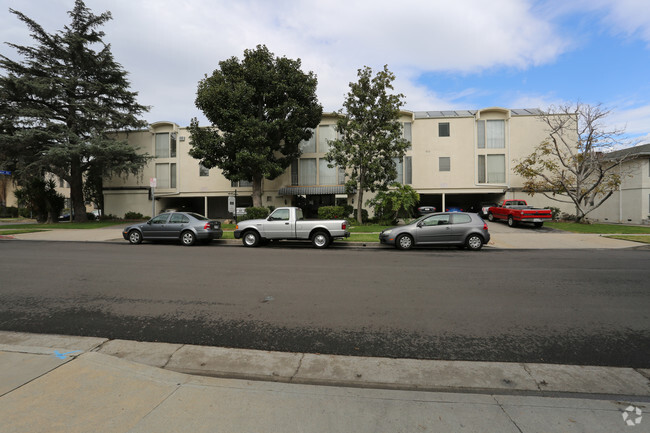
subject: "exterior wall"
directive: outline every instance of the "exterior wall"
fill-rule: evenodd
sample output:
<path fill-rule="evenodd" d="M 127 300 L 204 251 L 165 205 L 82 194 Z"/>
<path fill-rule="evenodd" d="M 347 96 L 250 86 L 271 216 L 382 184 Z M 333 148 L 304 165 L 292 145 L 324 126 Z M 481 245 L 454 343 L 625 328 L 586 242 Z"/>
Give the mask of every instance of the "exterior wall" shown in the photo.
<path fill-rule="evenodd" d="M 531 196 L 521 191 L 525 180 L 511 171 L 517 162 L 532 152 L 547 136 L 546 125 L 538 119 L 532 110 L 510 110 L 496 107 L 470 112 L 403 112 L 400 121 L 411 125 L 411 145 L 403 162 L 403 176 L 399 181 L 407 183 L 407 157 L 412 162 L 411 185 L 421 196 L 423 205 L 434 203 L 443 207 L 460 203 L 464 205 L 493 202 L 506 198 L 526 199 L 531 205 L 543 207 L 557 207 L 570 214 L 575 213 L 574 206 L 553 201 L 540 194 Z M 176 164 L 176 185 L 156 188 L 156 213 L 169 208 L 187 208 L 217 218 L 228 218 L 227 197 L 237 192 L 238 206 L 251 206 L 252 187 L 239 184 L 234 186 L 223 176 L 218 168 L 210 169 L 208 176 L 200 176 L 199 161 L 189 156 L 190 143 L 188 130 L 170 122 L 156 122 L 147 130 L 129 133 L 125 138 L 143 153 L 156 155 L 156 134 L 167 133 L 176 137 L 176 154 L 152 159 L 140 176 L 105 180 L 105 213 L 121 216 L 130 210 L 151 216 L 153 208 L 149 193 L 149 178 L 157 177 L 156 164 Z M 315 147 L 304 149 L 301 160 L 312 159 L 316 161 L 315 183 L 304 184 L 299 181 L 300 161 L 297 174 L 290 166 L 284 174 L 273 180 L 263 180 L 263 206 L 282 206 L 295 204 L 296 196 L 280 194 L 280 190 L 293 186 L 323 188 L 333 186 L 321 184 L 320 160 L 327 154 L 323 139 L 329 128 L 333 128 L 338 118 L 337 113 L 325 114 L 314 135 Z M 626 179 L 623 188 L 623 220 L 640 221 L 650 219 L 650 166 L 647 158 L 637 161 L 636 176 Z M 503 147 L 479 147 L 479 122 L 493 120 L 504 121 Z M 486 161 L 490 155 L 503 155 L 505 166 L 503 176 L 498 181 L 490 180 L 484 169 L 482 181 L 479 172 L 481 160 Z M 590 218 L 608 221 L 619 221 L 619 194 L 615 194 Z M 335 198 L 354 205 L 355 195 L 339 194 Z M 440 158 L 449 158 L 449 171 L 441 170 Z M 448 137 L 440 134 L 440 123 L 449 124 Z M 365 192 L 364 201 L 372 198 L 373 194 Z M 338 187 L 344 183 L 337 175 Z"/>

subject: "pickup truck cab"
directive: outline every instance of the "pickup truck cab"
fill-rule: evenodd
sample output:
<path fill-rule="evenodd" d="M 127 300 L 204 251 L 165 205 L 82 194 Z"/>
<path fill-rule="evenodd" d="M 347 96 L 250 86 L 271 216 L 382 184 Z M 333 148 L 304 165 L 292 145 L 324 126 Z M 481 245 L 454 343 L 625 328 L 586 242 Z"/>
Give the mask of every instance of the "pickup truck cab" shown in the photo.
<path fill-rule="evenodd" d="M 346 220 L 304 220 L 302 209 L 295 207 L 282 207 L 276 209 L 265 219 L 247 220 L 238 224 L 234 232 L 234 238 L 243 240 L 243 245 L 247 247 L 255 247 L 268 240 L 310 240 L 315 248 L 326 248 L 337 238 L 349 237 L 351 233 L 346 229 L 350 226 Z"/>
<path fill-rule="evenodd" d="M 489 208 L 488 213 L 488 221 L 502 220 L 506 220 L 510 227 L 514 227 L 519 223 L 532 223 L 537 227 L 542 227 L 544 221 L 550 221 L 552 218 L 552 211 L 549 209 L 542 209 L 529 206 L 525 200 L 511 199 L 513 200 L 504 200 L 501 204 Z"/>

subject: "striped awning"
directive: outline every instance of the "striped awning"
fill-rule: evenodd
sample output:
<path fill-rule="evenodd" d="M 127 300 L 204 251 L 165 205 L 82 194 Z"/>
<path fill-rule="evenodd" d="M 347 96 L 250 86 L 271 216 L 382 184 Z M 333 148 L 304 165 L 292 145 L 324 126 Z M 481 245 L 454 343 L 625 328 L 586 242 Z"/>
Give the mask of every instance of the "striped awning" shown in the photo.
<path fill-rule="evenodd" d="M 345 186 L 341 185 L 337 185 L 335 186 L 288 186 L 280 188 L 278 194 L 281 195 L 318 195 L 341 194 L 346 194 L 346 190 Z"/>

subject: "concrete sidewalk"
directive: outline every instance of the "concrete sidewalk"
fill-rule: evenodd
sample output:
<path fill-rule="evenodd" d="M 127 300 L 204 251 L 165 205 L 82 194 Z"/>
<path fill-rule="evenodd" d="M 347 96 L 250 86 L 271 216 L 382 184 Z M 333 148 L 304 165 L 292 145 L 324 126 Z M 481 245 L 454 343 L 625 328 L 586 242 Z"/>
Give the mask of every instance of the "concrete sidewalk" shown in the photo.
<path fill-rule="evenodd" d="M 503 249 L 612 249 L 642 247 L 641 243 L 608 238 L 598 234 L 582 234 L 566 232 L 504 228 L 502 224 L 496 223 L 490 223 L 491 240 L 487 247 Z M 40 232 L 0 236 L 0 239 L 8 239 L 54 241 L 101 242 L 126 242 L 122 236 L 122 226 L 116 226 L 98 229 L 56 229 Z M 340 247 L 389 248 L 378 243 L 348 242 L 336 241 L 335 246 Z M 241 240 L 215 240 L 211 245 L 241 245 Z"/>
<path fill-rule="evenodd" d="M 402 360 L 256 351 L 156 343 L 143 343 L 95 338 L 0 332 L 0 431 L 5 432 L 273 432 L 374 432 L 378 431 L 493 432 L 613 432 L 626 430 L 631 420 L 637 432 L 650 432 L 650 424 L 642 415 L 650 412 L 650 371 L 621 368 L 587 367 L 532 364 Z"/>

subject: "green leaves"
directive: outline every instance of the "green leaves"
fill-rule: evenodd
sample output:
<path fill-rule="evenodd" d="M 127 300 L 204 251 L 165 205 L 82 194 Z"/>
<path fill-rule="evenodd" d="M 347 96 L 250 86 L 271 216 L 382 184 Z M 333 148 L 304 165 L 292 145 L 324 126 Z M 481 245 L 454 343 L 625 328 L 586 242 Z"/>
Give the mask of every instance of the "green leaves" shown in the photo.
<path fill-rule="evenodd" d="M 390 94 L 395 77 L 386 66 L 374 76 L 369 66 L 358 70 L 358 81 L 350 84 L 350 90 L 343 105 L 342 117 L 336 125 L 340 138 L 330 142 L 331 147 L 326 157 L 328 161 L 346 169 L 350 182 L 355 184 L 358 192 L 357 209 L 361 208 L 363 191 L 382 191 L 387 189 L 389 184 L 394 181 L 397 175 L 395 159 L 402 159 L 410 143 L 403 139 L 402 125 L 399 121 L 400 109 L 403 105 L 403 94 Z"/>
<path fill-rule="evenodd" d="M 30 176 L 41 176 L 45 172 L 53 173 L 69 182 L 76 220 L 86 220 L 83 187 L 87 172 L 91 166 L 101 173 L 129 174 L 139 171 L 146 161 L 146 156 L 140 155 L 130 146 L 114 138 L 113 131 L 142 127 L 147 124 L 138 117 L 149 109 L 136 102 L 137 93 L 131 91 L 126 71 L 114 60 L 109 46 L 103 42 L 104 32 L 97 29 L 111 19 L 110 11 L 95 16 L 81 0 L 76 0 L 73 10 L 69 12 L 71 24 L 55 34 L 49 34 L 38 24 L 18 11 L 11 11 L 29 27 L 36 44 L 32 46 L 9 45 L 16 49 L 21 59 L 15 60 L 0 55 L 0 68 L 6 73 L 0 77 L 0 158 L 7 160 L 15 167 L 19 182 L 27 183 Z"/>
<path fill-rule="evenodd" d="M 301 61 L 276 56 L 264 45 L 258 45 L 255 50 L 245 50 L 243 60 L 233 57 L 219 63 L 219 68 L 199 82 L 195 104 L 212 124 L 212 128 L 200 128 L 197 120 L 193 119 L 190 128 L 192 150 L 190 154 L 208 168 L 219 167 L 229 180 L 248 180 L 254 183 L 254 205 L 261 206 L 261 182 L 264 177 L 271 180 L 282 174 L 301 155 L 299 143 L 310 138 L 322 115 L 322 107 L 318 102 L 316 95 L 317 80 L 314 74 L 301 72 Z"/>

